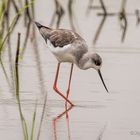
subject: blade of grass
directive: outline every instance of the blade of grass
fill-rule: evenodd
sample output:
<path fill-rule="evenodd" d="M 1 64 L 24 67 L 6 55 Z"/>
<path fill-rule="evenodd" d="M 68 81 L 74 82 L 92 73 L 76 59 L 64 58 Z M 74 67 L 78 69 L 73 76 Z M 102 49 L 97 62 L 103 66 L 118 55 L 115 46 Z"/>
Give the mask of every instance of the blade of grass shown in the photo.
<path fill-rule="evenodd" d="M 46 107 L 47 99 L 47 93 L 45 96 L 44 103 L 43 107 L 42 114 L 40 122 L 39 129 L 37 137 L 37 140 L 41 139 L 40 138 L 41 130 L 44 117 Z"/>
<path fill-rule="evenodd" d="M 33 114 L 32 123 L 31 136 L 30 140 L 33 140 L 34 139 L 34 135 L 35 123 L 36 118 L 37 106 L 37 101 L 36 101 L 34 113 Z"/>
<path fill-rule="evenodd" d="M 4 17 L 5 11 L 7 7 L 8 0 L 2 0 L 0 3 L 0 26 L 2 22 Z"/>
<path fill-rule="evenodd" d="M 19 89 L 19 72 L 18 67 L 19 57 L 20 43 L 20 33 L 18 33 L 17 49 L 16 53 L 15 66 L 15 78 L 16 92 L 16 97 L 18 104 L 18 105 L 20 116 L 22 127 L 24 136 L 24 140 L 28 140 L 28 134 L 27 125 L 24 117 L 22 112 L 20 100 Z"/>
<path fill-rule="evenodd" d="M 3 0 L 1 1 L 0 2 L 0 45 L 2 41 L 2 37 L 4 33 L 4 26 L 5 28 L 4 23 L 4 19 L 5 11 L 7 3 L 7 1 L 5 0 L 6 1 Z M 6 3 L 6 4 L 5 5 L 5 3 Z"/>

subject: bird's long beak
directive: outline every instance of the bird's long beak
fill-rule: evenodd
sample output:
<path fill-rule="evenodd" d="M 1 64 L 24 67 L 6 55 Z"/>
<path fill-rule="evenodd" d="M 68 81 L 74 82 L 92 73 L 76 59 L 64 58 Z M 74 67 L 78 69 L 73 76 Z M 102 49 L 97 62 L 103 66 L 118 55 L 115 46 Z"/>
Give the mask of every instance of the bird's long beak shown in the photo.
<path fill-rule="evenodd" d="M 106 86 L 104 81 L 100 70 L 98 70 L 98 73 L 104 86 L 107 92 L 109 93 L 109 92 Z"/>

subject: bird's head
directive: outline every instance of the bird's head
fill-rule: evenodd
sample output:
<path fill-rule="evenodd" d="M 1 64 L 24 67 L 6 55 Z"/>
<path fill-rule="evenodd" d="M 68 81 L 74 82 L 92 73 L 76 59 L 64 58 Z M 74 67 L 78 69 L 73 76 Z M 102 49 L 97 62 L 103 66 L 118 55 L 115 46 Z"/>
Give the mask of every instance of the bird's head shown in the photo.
<path fill-rule="evenodd" d="M 101 68 L 102 64 L 102 58 L 96 53 L 88 53 L 90 52 L 86 53 L 83 57 L 81 62 L 83 62 L 81 64 L 83 68 L 84 69 L 95 68 L 93 69 L 99 70 Z"/>
<path fill-rule="evenodd" d="M 82 63 L 82 68 L 85 69 L 93 68 L 93 69 L 97 70 L 97 71 L 104 86 L 107 92 L 108 92 L 108 90 L 103 79 L 101 72 L 101 70 L 100 70 L 102 66 L 102 58 L 96 53 L 88 53 L 83 56 L 83 60 L 81 61 Z"/>
<path fill-rule="evenodd" d="M 91 67 L 97 70 L 99 70 L 101 68 L 102 64 L 102 59 L 97 53 L 93 53 L 89 55 L 89 60 L 91 63 Z"/>

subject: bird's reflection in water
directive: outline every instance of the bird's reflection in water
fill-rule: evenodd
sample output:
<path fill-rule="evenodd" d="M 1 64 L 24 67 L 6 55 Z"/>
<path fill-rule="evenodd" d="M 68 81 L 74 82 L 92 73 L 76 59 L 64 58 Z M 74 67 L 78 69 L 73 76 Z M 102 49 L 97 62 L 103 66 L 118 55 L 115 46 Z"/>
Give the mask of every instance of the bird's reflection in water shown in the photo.
<path fill-rule="evenodd" d="M 69 123 L 69 114 L 70 110 L 74 107 L 72 106 L 68 107 L 66 102 L 65 106 L 65 110 L 53 119 L 52 121 L 54 134 L 54 140 L 58 140 L 57 129 L 57 124 L 58 120 L 62 118 L 63 117 L 65 117 L 64 121 L 66 121 L 66 129 L 68 136 L 67 135 L 67 140 L 71 140 L 70 126 Z"/>

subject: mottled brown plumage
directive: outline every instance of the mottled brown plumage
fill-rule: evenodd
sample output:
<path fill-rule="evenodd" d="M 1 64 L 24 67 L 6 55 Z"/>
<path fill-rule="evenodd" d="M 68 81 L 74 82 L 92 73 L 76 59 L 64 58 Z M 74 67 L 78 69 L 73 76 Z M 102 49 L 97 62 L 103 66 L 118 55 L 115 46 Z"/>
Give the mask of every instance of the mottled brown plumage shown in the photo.
<path fill-rule="evenodd" d="M 62 47 L 66 45 L 71 44 L 77 39 L 81 39 L 82 40 L 78 34 L 73 32 L 69 30 L 61 29 L 56 29 L 58 30 L 54 30 L 50 32 L 50 35 L 48 39 L 49 39 L 54 46 L 55 47 Z"/>
<path fill-rule="evenodd" d="M 45 36 L 42 36 L 46 38 L 44 39 L 49 39 L 50 41 L 54 46 L 55 47 L 62 47 L 66 45 L 71 44 L 75 41 L 78 40 L 84 41 L 84 39 L 76 33 L 70 30 L 64 29 L 52 29 L 42 25 L 39 25 L 40 30 L 41 30 L 44 32 Z"/>

